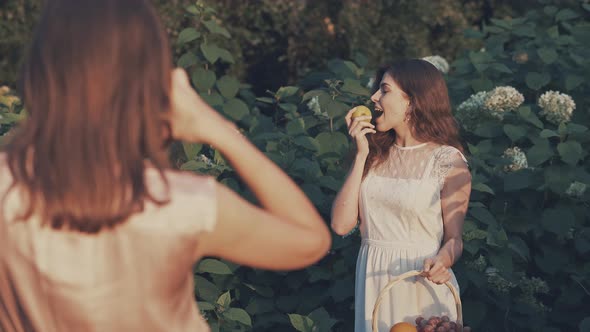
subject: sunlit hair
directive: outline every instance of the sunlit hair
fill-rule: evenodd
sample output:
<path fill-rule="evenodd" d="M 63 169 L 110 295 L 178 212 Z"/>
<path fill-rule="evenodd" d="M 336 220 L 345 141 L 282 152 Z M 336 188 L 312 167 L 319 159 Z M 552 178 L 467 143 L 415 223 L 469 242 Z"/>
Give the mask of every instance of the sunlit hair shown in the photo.
<path fill-rule="evenodd" d="M 14 181 L 12 189 L 21 189 L 27 199 L 26 208 L 18 218 L 25 220 L 35 214 L 54 228 L 65 228 L 90 233 L 121 223 L 134 213 L 143 210 L 146 200 L 159 204 L 166 204 L 168 197 L 157 198 L 148 191 L 144 172 L 149 167 L 154 167 L 165 182 L 164 171 L 168 166 L 168 155 L 163 146 L 163 113 L 169 111 L 170 97 L 170 76 L 172 65 L 168 41 L 155 12 L 148 0 L 47 0 L 21 75 L 20 90 L 28 116 L 27 120 L 20 126 L 6 148 L 9 166 Z"/>
<path fill-rule="evenodd" d="M 423 142 L 431 142 L 455 147 L 463 152 L 463 148 L 460 141 L 457 122 L 452 115 L 451 106 L 448 94 L 448 90 L 443 76 L 438 69 L 427 61 L 416 59 L 410 59 L 397 62 L 379 69 L 376 74 L 373 93 L 379 89 L 382 78 L 386 73 L 390 75 L 398 86 L 408 97 L 410 102 L 408 126 L 410 127 L 415 138 Z M 394 130 L 384 132 L 378 132 L 369 136 L 369 153 L 364 172 L 365 176 L 368 170 L 384 162 L 387 158 L 396 138 Z"/>

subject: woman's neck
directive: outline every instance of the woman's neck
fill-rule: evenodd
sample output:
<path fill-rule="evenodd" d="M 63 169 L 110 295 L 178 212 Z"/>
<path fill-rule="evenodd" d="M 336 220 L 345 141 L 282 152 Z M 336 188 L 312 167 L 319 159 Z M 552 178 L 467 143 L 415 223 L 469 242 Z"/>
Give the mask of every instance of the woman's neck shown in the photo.
<path fill-rule="evenodd" d="M 424 142 L 417 139 L 412 134 L 410 130 L 406 128 L 405 130 L 396 130 L 396 134 L 395 143 L 397 146 L 404 147 L 412 146 L 417 145 L 424 143 Z"/>

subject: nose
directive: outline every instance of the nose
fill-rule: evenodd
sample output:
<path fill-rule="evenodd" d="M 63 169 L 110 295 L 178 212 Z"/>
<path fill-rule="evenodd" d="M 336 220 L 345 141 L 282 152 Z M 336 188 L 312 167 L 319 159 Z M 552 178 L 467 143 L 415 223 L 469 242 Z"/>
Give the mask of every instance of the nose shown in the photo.
<path fill-rule="evenodd" d="M 379 90 L 377 91 L 372 95 L 370 99 L 371 99 L 372 102 L 377 103 L 379 100 L 381 94 Z"/>

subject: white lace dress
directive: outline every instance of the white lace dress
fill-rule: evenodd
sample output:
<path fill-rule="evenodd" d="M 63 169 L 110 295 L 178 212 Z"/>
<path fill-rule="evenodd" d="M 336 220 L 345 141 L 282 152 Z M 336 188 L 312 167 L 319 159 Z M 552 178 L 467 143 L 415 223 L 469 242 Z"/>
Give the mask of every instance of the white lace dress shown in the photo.
<path fill-rule="evenodd" d="M 453 167 L 466 167 L 466 161 L 463 155 L 454 147 L 426 143 L 410 147 L 393 147 L 386 162 L 370 171 L 361 184 L 359 201 L 360 227 L 362 242 L 356 267 L 355 302 L 355 332 L 371 332 L 372 314 L 375 302 L 381 290 L 393 277 L 411 270 L 422 270 L 424 258 L 436 256 L 443 238 L 443 224 L 441 204 L 441 191 L 446 181 L 453 181 L 446 176 Z M 436 285 L 420 277 L 416 277 L 400 282 L 390 290 L 381 305 L 379 313 L 379 332 L 388 332 L 393 324 L 401 321 L 412 322 L 420 315 L 426 317 L 448 315 L 452 320 L 456 319 L 455 301 L 449 289 L 444 285 Z M 451 282 L 459 289 L 454 273 Z"/>

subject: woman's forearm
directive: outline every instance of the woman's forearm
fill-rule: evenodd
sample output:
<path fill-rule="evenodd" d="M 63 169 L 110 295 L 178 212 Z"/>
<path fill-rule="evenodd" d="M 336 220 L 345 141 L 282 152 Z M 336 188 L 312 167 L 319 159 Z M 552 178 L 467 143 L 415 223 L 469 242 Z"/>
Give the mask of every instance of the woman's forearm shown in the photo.
<path fill-rule="evenodd" d="M 357 155 L 345 182 L 335 199 L 332 206 L 332 216 L 331 227 L 338 235 L 344 235 L 350 232 L 357 224 L 359 211 L 359 193 L 364 167 L 367 157 L 366 155 Z"/>
<path fill-rule="evenodd" d="M 463 249 L 463 242 L 461 238 L 453 237 L 445 241 L 443 245 L 439 251 L 437 255 L 440 260 L 446 268 L 450 268 L 460 257 L 462 253 Z"/>

